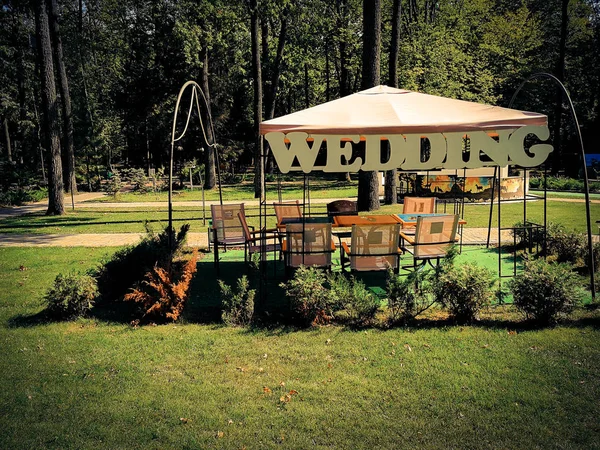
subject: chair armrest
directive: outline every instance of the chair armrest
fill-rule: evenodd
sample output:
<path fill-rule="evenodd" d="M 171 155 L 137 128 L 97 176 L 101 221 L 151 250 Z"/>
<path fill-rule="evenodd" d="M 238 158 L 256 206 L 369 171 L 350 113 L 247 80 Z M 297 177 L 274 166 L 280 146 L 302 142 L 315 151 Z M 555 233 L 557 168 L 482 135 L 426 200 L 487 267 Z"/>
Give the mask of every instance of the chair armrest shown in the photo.
<path fill-rule="evenodd" d="M 402 232 L 400 232 L 400 237 L 411 245 L 414 245 L 415 241 L 415 235 L 408 235 Z"/>
<path fill-rule="evenodd" d="M 341 242 L 342 248 L 346 254 L 350 256 L 351 253 L 349 248 L 346 242 Z"/>

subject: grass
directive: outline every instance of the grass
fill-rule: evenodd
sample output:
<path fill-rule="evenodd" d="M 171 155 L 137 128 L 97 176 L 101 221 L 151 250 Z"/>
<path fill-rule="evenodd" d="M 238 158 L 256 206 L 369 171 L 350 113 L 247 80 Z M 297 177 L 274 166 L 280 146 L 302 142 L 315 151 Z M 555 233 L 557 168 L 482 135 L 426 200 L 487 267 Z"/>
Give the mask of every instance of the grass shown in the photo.
<path fill-rule="evenodd" d="M 286 327 L 247 330 L 223 327 L 207 321 L 204 307 L 217 288 L 210 256 L 201 262 L 184 320 L 180 324 L 132 328 L 120 318 L 100 312 L 87 319 L 60 323 L 40 321 L 40 298 L 57 273 L 94 267 L 107 250 L 80 248 L 4 248 L 0 250 L 0 358 L 0 448 L 272 448 L 278 446 L 290 448 L 599 448 L 600 333 L 598 313 L 579 312 L 577 319 L 556 328 L 530 329 L 518 321 L 505 322 L 511 311 L 505 307 L 490 311 L 486 325 L 459 327 L 440 321 L 411 328 L 351 331 L 336 326 L 302 331 Z M 244 268 L 229 254 L 223 266 L 233 278 Z M 292 390 L 297 391 L 287 403 L 279 399 Z"/>
<path fill-rule="evenodd" d="M 166 224 L 168 219 L 166 206 L 161 208 L 128 208 L 124 210 L 118 210 L 83 208 L 68 212 L 63 216 L 45 216 L 42 212 L 0 220 L 0 233 L 105 233 L 144 232 L 146 222 L 157 227 Z M 548 221 L 562 224 L 565 228 L 582 232 L 586 232 L 585 204 L 568 202 L 552 201 L 547 204 Z M 176 226 L 186 222 L 190 223 L 192 232 L 206 232 L 208 226 L 202 223 L 203 213 L 201 207 L 193 208 L 175 207 L 173 216 Z M 466 227 L 487 227 L 489 218 L 489 205 L 477 204 L 465 204 Z M 501 208 L 502 226 L 507 227 L 523 220 L 523 202 L 502 204 Z M 527 203 L 528 219 L 543 224 L 543 201 L 533 201 Z M 376 214 L 389 214 L 401 211 L 402 205 L 384 205 Z M 591 207 L 591 215 L 595 233 L 595 221 L 600 220 L 600 204 L 593 203 Z M 313 213 L 325 214 L 325 203 L 314 203 L 311 208 Z M 249 217 L 249 223 L 258 227 L 259 221 L 257 217 Z M 248 215 L 255 215 L 259 211 L 248 205 Z M 274 217 L 269 217 L 267 224 L 272 228 L 275 223 Z M 497 227 L 496 208 L 495 207 L 492 225 Z M 210 208 L 208 207 L 205 213 L 206 218 L 210 220 Z M 449 205 L 448 212 L 453 209 Z M 440 204 L 440 211 L 444 210 Z"/>
<path fill-rule="evenodd" d="M 580 192 L 560 191 L 547 191 L 547 198 L 559 198 L 578 199 L 585 200 L 585 194 Z M 530 190 L 529 193 L 536 196 L 543 197 L 545 191 L 541 190 Z M 590 200 L 600 200 L 600 193 L 590 193 Z"/>
<path fill-rule="evenodd" d="M 330 179 L 308 179 L 311 198 L 315 199 L 322 198 L 339 198 L 356 197 L 358 181 L 349 182 Z M 125 203 L 136 202 L 168 202 L 168 191 L 158 191 L 160 192 L 142 194 L 130 192 L 121 193 L 115 198 L 109 196 L 93 201 L 98 202 L 121 202 Z M 236 184 L 222 186 L 222 194 L 224 199 L 230 201 L 254 199 L 254 186 L 252 181 L 246 181 Z M 281 181 L 282 197 L 285 200 L 303 199 L 303 181 L 300 176 L 296 181 Z M 202 189 L 198 187 L 193 190 L 187 189 L 175 191 L 173 201 L 202 201 Z M 219 192 L 216 188 L 204 191 L 205 201 L 219 201 Z M 268 182 L 266 189 L 267 198 L 277 198 L 277 182 Z"/>

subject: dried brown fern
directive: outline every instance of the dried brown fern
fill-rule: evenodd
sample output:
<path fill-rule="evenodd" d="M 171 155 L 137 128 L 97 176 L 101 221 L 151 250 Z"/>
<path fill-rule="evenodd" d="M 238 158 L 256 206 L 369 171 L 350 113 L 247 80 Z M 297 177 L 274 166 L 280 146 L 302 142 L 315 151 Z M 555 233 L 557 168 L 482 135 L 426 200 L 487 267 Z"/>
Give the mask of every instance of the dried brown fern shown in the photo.
<path fill-rule="evenodd" d="M 149 318 L 161 321 L 168 320 L 176 321 L 180 316 L 188 296 L 192 278 L 197 268 L 198 253 L 196 249 L 188 261 L 178 261 L 173 263 L 170 269 L 156 266 L 149 272 L 147 272 L 142 282 L 137 284 L 135 288 L 124 297 L 124 301 L 132 301 L 141 305 L 143 312 L 142 320 Z"/>

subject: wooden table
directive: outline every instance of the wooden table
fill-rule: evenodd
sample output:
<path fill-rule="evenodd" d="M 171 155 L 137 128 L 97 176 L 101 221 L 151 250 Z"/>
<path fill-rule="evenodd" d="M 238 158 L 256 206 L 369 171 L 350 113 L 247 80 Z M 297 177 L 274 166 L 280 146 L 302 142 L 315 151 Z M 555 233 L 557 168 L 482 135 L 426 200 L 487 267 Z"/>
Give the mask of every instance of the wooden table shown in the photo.
<path fill-rule="evenodd" d="M 412 227 L 416 226 L 418 217 L 422 216 L 423 217 L 441 216 L 448 215 L 452 215 L 450 214 L 431 213 L 425 214 L 427 213 L 416 214 L 399 214 L 393 215 L 397 218 L 397 222 L 401 223 L 405 227 Z M 462 226 L 468 223 L 463 219 L 459 219 L 458 224 Z"/>
<path fill-rule="evenodd" d="M 334 216 L 334 227 L 352 227 L 352 225 L 387 225 L 400 223 L 399 219 L 393 214 L 385 214 L 383 215 L 369 215 L 365 216 L 347 215 Z"/>

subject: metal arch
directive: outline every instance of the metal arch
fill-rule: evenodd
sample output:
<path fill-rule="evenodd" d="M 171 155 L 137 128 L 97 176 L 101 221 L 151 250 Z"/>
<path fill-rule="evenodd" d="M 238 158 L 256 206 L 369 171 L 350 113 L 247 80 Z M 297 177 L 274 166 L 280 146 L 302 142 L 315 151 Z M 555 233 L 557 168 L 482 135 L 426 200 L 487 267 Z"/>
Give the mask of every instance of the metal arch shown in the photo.
<path fill-rule="evenodd" d="M 178 95 L 175 108 L 172 129 L 171 140 L 169 172 L 168 209 L 168 225 L 169 247 L 172 251 L 173 245 L 172 241 L 174 232 L 172 221 L 172 189 L 173 167 L 174 143 L 183 138 L 187 131 L 189 124 L 194 104 L 195 103 L 203 135 L 206 143 L 215 154 L 215 160 L 217 171 L 217 179 L 219 190 L 220 205 L 223 205 L 220 171 L 218 153 L 216 150 L 216 142 L 209 143 L 206 134 L 205 128 L 202 119 L 198 96 L 198 90 L 201 94 L 206 106 L 210 129 L 214 140 L 214 129 L 210 112 L 210 108 L 205 95 L 202 89 L 197 82 L 190 80 L 185 83 L 181 88 Z M 180 102 L 183 95 L 188 86 L 192 86 L 192 93 L 188 110 L 185 128 L 179 137 L 175 138 L 177 118 Z"/>
<path fill-rule="evenodd" d="M 580 127 L 571 98 L 564 84 L 555 76 L 548 73 L 543 72 L 537 73 L 530 76 L 522 82 L 513 95 L 508 106 L 510 109 L 516 97 L 527 82 L 535 78 L 546 78 L 555 81 L 561 89 L 568 101 L 570 113 L 575 124 L 580 145 L 583 165 L 586 211 L 588 245 L 590 278 L 592 298 L 594 301 L 596 297 L 595 284 L 595 273 L 593 249 L 591 216 L 590 207 L 589 184 L 586 163 L 584 146 Z M 547 188 L 545 185 L 545 192 Z"/>

